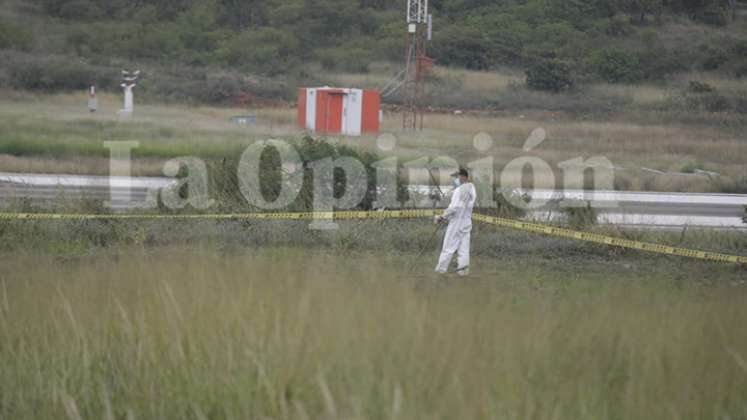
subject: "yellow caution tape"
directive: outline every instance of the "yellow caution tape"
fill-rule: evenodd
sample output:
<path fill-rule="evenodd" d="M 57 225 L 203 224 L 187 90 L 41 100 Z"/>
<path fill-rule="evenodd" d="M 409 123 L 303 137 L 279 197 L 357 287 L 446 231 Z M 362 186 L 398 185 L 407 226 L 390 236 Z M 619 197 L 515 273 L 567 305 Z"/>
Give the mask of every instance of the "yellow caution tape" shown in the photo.
<path fill-rule="evenodd" d="M 0 220 L 276 220 L 281 221 L 304 220 L 341 220 L 364 219 L 395 219 L 432 217 L 439 213 L 437 210 L 403 210 L 399 211 L 374 211 L 370 212 L 360 211 L 314 212 L 253 213 L 219 214 L 64 214 L 42 213 L 0 213 Z"/>
<path fill-rule="evenodd" d="M 747 257 L 694 250 L 611 237 L 599 234 L 575 231 L 567 229 L 526 222 L 483 215 L 475 214 L 472 219 L 495 226 L 505 227 L 535 233 L 572 239 L 582 241 L 661 254 L 685 257 L 718 262 L 725 262 L 747 264 Z"/>
<path fill-rule="evenodd" d="M 438 210 L 401 210 L 399 211 L 383 211 L 299 212 L 265 213 L 209 214 L 173 214 L 62 214 L 40 213 L 0 213 L 0 220 L 261 220 L 291 221 L 296 220 L 339 220 L 372 219 L 399 219 L 432 217 L 442 212 Z M 478 214 L 474 214 L 473 220 L 491 225 L 509 228 L 534 233 L 600 244 L 649 252 L 711 261 L 747 264 L 747 256 L 739 256 L 674 247 L 619 238 L 533 223 Z"/>

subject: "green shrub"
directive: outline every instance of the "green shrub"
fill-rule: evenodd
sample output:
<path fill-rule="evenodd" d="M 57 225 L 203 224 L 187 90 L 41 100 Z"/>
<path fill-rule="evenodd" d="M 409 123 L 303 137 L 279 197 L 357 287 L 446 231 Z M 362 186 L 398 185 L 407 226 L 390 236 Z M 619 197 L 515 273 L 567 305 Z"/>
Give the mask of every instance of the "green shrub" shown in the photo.
<path fill-rule="evenodd" d="M 640 60 L 637 54 L 614 47 L 610 47 L 595 51 L 590 56 L 588 62 L 588 67 L 595 75 L 604 80 L 611 83 L 627 83 L 640 81 L 643 77 Z"/>
<path fill-rule="evenodd" d="M 380 159 L 376 154 L 361 152 L 346 146 L 334 145 L 324 140 L 307 136 L 295 146 L 303 165 L 303 186 L 294 203 L 289 207 L 288 211 L 313 211 L 313 170 L 310 164 L 315 161 L 328 158 L 352 157 L 363 163 L 367 171 L 367 194 L 356 210 L 373 210 L 373 204 L 377 197 L 376 184 L 376 170 L 372 165 Z M 219 210 L 241 211 L 246 210 L 254 211 L 245 200 L 239 188 L 240 182 L 238 178 L 238 161 L 230 159 L 210 163 L 208 167 L 210 174 L 209 178 L 213 184 L 209 191 L 215 191 L 217 202 L 224 208 Z M 278 197 L 283 186 L 279 155 L 273 146 L 260 155 L 260 189 L 264 200 L 273 201 Z M 336 198 L 344 193 L 349 180 L 336 171 L 333 192 Z M 398 194 L 404 202 L 405 190 L 399 179 Z"/>
<path fill-rule="evenodd" d="M 96 3 L 89 0 L 72 0 L 63 4 L 59 7 L 58 16 L 66 19 L 89 20 L 97 19 L 102 17 L 102 12 L 100 7 Z"/>
<path fill-rule="evenodd" d="M 209 78 L 206 83 L 207 92 L 202 98 L 202 102 L 215 103 L 227 103 L 235 101 L 237 98 L 245 89 L 242 81 L 237 78 L 228 76 L 223 76 L 215 78 Z"/>
<path fill-rule="evenodd" d="M 737 42 L 729 48 L 729 54 L 730 54 L 737 57 L 747 57 L 747 41 L 741 41 Z"/>
<path fill-rule="evenodd" d="M 704 70 L 713 71 L 711 70 L 716 70 L 729 61 L 730 56 L 728 52 L 721 48 L 717 47 L 705 46 L 700 47 L 703 51 L 703 58 L 700 63 L 700 67 Z"/>
<path fill-rule="evenodd" d="M 154 25 L 152 26 L 146 26 L 140 30 L 134 40 L 135 42 L 132 46 L 134 47 L 133 56 L 146 58 L 167 60 L 171 58 L 180 57 L 183 53 L 183 45 L 179 33 L 179 28 L 175 25 Z"/>
<path fill-rule="evenodd" d="M 0 49 L 4 49 L 11 48 L 23 51 L 27 51 L 30 50 L 33 44 L 33 36 L 30 27 L 0 20 Z"/>
<path fill-rule="evenodd" d="M 687 109 L 693 111 L 718 112 L 724 112 L 732 110 L 735 108 L 730 99 L 716 92 L 709 92 L 711 93 L 695 94 L 685 94 L 685 102 Z"/>
<path fill-rule="evenodd" d="M 737 64 L 734 74 L 735 74 L 735 77 L 740 78 L 740 79 L 746 76 L 747 76 L 747 61 L 744 61 L 744 62 Z"/>
<path fill-rule="evenodd" d="M 730 19 L 730 15 L 727 9 L 716 4 L 712 4 L 696 12 L 695 16 L 695 20 L 707 24 L 717 26 L 724 26 L 728 24 Z"/>
<path fill-rule="evenodd" d="M 625 37 L 631 35 L 635 32 L 635 29 L 628 18 L 624 16 L 616 16 L 608 19 L 601 19 L 596 22 L 594 26 L 597 31 L 605 35 L 612 37 Z"/>
<path fill-rule="evenodd" d="M 9 85 L 14 88 L 36 91 L 50 91 L 83 90 L 87 88 L 90 81 L 95 80 L 99 89 L 112 89 L 118 86 L 119 80 L 119 70 L 115 68 L 97 66 L 93 66 L 80 61 L 68 60 L 61 58 L 46 58 L 42 59 L 26 59 L 16 62 L 8 63 L 8 73 Z"/>
<path fill-rule="evenodd" d="M 562 211 L 566 217 L 566 222 L 569 228 L 576 230 L 584 230 L 590 228 L 598 223 L 598 211 L 592 207 L 590 202 L 578 203 L 580 205 L 574 206 L 570 206 L 562 208 Z"/>
<path fill-rule="evenodd" d="M 688 53 L 683 51 L 664 49 L 666 48 L 647 48 L 637 53 L 640 67 L 639 72 L 640 79 L 647 79 L 656 80 L 665 78 L 675 73 L 687 70 L 692 59 L 688 57 Z"/>
<path fill-rule="evenodd" d="M 523 48 L 523 52 L 526 57 L 541 57 L 548 59 L 563 57 L 573 57 L 583 53 L 588 35 L 578 30 L 568 23 L 558 22 L 554 23 L 547 23 L 536 26 L 531 32 L 527 45 Z"/>
<path fill-rule="evenodd" d="M 318 52 L 317 56 L 324 69 L 329 70 L 339 70 L 358 73 L 368 73 L 371 59 L 371 51 L 360 47 L 348 46 L 341 46 L 339 47 L 324 49 Z"/>
<path fill-rule="evenodd" d="M 543 60 L 529 68 L 526 73 L 526 79 L 527 87 L 531 89 L 537 90 L 557 92 L 573 87 L 574 82 L 570 68 L 567 64 L 558 60 Z"/>
<path fill-rule="evenodd" d="M 691 93 L 710 93 L 717 92 L 715 88 L 707 83 L 703 82 L 695 81 L 690 81 L 686 90 Z"/>
<path fill-rule="evenodd" d="M 715 88 L 707 83 L 696 81 L 690 81 L 686 87 L 677 92 L 672 92 L 668 99 L 670 108 L 691 112 L 711 112 L 715 113 L 724 112 L 740 112 L 740 99 L 723 95 Z"/>
<path fill-rule="evenodd" d="M 94 41 L 95 37 L 90 29 L 83 25 L 78 26 L 76 25 L 67 28 L 65 34 L 66 42 L 73 47 L 77 54 L 84 57 L 91 56 L 93 52 L 93 49 L 91 45 Z"/>
<path fill-rule="evenodd" d="M 462 65 L 471 70 L 484 70 L 490 67 L 492 63 L 491 52 L 492 46 L 490 40 L 485 38 L 478 27 L 474 26 L 461 27 L 455 26 L 448 27 L 435 35 L 434 42 L 433 51 L 439 62 L 445 65 Z"/>
<path fill-rule="evenodd" d="M 681 169 L 680 170 L 681 173 L 692 174 L 699 170 L 705 170 L 705 168 L 703 164 L 698 163 L 690 161 L 683 165 Z"/>
<path fill-rule="evenodd" d="M 256 30 L 247 31 L 223 43 L 217 54 L 220 60 L 226 64 L 270 75 L 286 74 L 295 67 L 295 59 L 302 55 L 299 41 L 293 34 L 274 28 L 264 28 Z"/>
<path fill-rule="evenodd" d="M 16 88 L 21 89 L 50 91 L 57 90 L 66 90 L 85 89 L 94 76 L 87 66 L 77 63 L 53 62 L 48 63 L 36 62 L 28 62 L 30 63 L 20 64 L 11 69 L 11 85 Z"/>

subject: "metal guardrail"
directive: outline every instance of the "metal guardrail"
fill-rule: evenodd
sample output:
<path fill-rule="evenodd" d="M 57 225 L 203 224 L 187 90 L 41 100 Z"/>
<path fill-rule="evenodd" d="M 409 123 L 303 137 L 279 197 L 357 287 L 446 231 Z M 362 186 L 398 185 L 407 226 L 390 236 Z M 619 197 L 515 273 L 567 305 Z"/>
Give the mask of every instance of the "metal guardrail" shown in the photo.
<path fill-rule="evenodd" d="M 566 200 L 588 202 L 597 210 L 599 223 L 632 226 L 678 226 L 747 227 L 747 195 L 726 194 L 669 193 L 612 191 L 554 190 L 514 190 L 509 192 L 545 201 L 547 205 L 528 213 L 528 218 L 534 220 L 550 220 L 563 212 L 559 202 Z M 68 200 L 97 200 L 110 203 L 111 207 L 120 211 L 156 207 L 161 189 L 175 184 L 176 180 L 169 178 L 129 178 L 119 177 L 0 173 L 0 203 L 22 200 L 51 204 Z M 409 190 L 424 196 L 428 196 L 437 188 L 430 185 L 413 185 Z M 440 188 L 446 193 L 451 192 L 452 186 Z"/>

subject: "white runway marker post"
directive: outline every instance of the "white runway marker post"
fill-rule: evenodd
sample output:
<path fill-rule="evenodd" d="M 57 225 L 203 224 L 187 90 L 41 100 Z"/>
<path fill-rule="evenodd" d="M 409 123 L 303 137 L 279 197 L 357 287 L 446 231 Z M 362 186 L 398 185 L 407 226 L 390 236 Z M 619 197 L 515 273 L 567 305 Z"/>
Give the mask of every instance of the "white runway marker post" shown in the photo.
<path fill-rule="evenodd" d="M 126 70 L 122 70 L 122 82 L 121 86 L 124 91 L 124 108 L 119 111 L 119 115 L 124 118 L 128 118 L 134 113 L 134 97 L 133 90 L 137 85 L 137 80 L 140 74 L 140 71 L 130 72 Z"/>
<path fill-rule="evenodd" d="M 97 112 L 98 108 L 98 103 L 96 87 L 96 83 L 93 79 L 89 82 L 88 97 L 88 109 L 91 114 Z"/>

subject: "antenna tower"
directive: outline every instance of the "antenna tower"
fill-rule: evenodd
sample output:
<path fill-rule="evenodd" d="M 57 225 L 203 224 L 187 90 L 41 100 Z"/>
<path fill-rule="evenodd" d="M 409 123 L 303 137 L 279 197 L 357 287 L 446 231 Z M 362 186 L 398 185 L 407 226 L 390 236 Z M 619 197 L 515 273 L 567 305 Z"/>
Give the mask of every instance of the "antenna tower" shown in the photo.
<path fill-rule="evenodd" d="M 405 100 L 403 118 L 403 130 L 423 130 L 423 104 L 425 97 L 425 78 L 432 68 L 433 60 L 427 56 L 427 43 L 432 39 L 432 16 L 429 12 L 428 4 L 429 0 L 407 0 L 407 31 L 405 53 L 404 96 Z"/>

